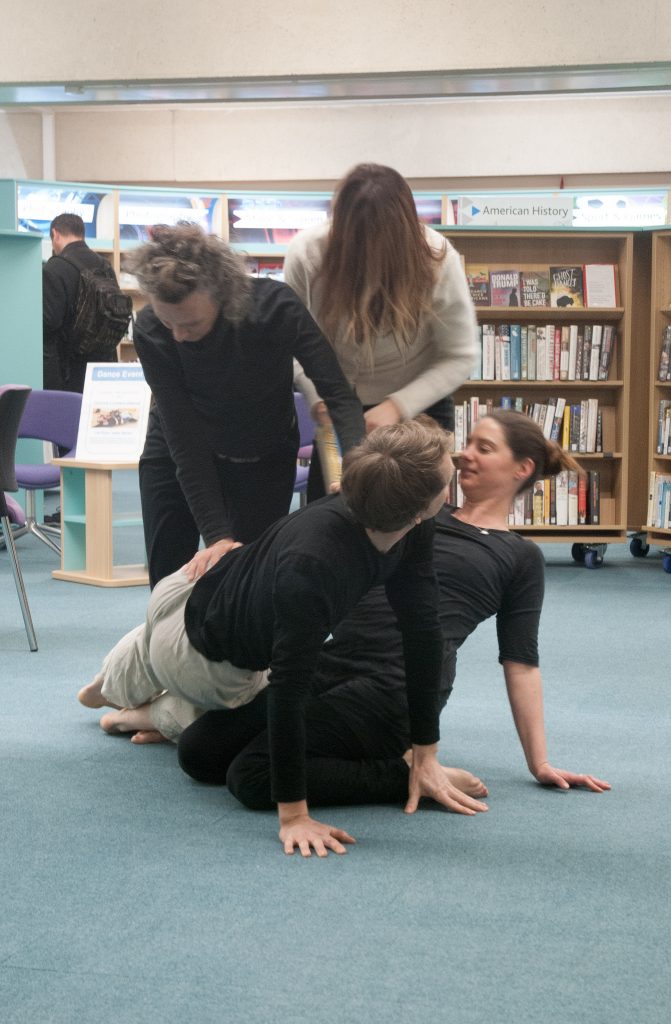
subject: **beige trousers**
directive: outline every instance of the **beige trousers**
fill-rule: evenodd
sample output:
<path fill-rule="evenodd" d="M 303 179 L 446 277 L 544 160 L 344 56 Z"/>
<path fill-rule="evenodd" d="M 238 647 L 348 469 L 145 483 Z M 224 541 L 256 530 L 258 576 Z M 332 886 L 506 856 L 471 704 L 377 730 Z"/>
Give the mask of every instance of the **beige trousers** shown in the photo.
<path fill-rule="evenodd" d="M 207 659 L 191 645 L 186 633 L 184 621 L 185 606 L 194 584 L 180 570 L 158 582 L 150 597 L 146 622 L 127 633 L 105 657 L 101 671 L 103 678 L 102 694 L 108 702 L 119 707 L 135 708 L 150 703 L 150 716 L 154 727 L 169 739 L 176 741 L 180 733 L 206 709 L 233 708 L 250 702 L 267 683 L 267 673 L 239 668 L 226 661 L 218 662 Z"/>

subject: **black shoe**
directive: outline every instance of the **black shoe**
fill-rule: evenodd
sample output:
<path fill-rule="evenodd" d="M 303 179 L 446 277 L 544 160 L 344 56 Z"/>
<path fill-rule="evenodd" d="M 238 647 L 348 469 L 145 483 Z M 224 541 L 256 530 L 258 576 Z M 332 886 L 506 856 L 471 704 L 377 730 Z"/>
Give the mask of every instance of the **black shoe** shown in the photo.
<path fill-rule="evenodd" d="M 49 515 L 44 516 L 44 524 L 52 526 L 61 526 L 61 512 L 59 507 L 55 512 Z"/>

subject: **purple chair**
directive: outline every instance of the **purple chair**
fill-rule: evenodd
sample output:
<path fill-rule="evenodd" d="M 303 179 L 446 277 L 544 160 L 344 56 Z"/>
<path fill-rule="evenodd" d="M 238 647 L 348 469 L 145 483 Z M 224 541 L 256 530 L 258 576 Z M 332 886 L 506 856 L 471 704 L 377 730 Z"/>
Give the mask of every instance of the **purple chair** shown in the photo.
<path fill-rule="evenodd" d="M 5 495 L 5 490 L 14 491 L 18 490 L 15 472 L 15 452 L 20 420 L 31 391 L 29 387 L 21 385 L 7 385 L 0 388 L 0 518 L 5 544 L 10 555 L 15 583 L 31 651 L 37 651 L 37 642 L 15 544 L 15 538 L 12 522 L 22 525 L 25 521 L 22 510 L 16 502 Z"/>
<path fill-rule="evenodd" d="M 300 494 L 300 505 L 305 506 L 310 459 L 312 455 L 315 427 L 308 405 L 302 393 L 294 391 L 294 401 L 299 430 L 299 440 L 298 461 L 294 488 L 294 492 Z"/>
<path fill-rule="evenodd" d="M 76 392 L 47 390 L 34 390 L 29 396 L 19 429 L 19 438 L 30 438 L 45 441 L 66 451 L 67 457 L 75 454 L 82 399 L 82 395 Z M 34 464 L 17 464 L 15 468 L 18 486 L 26 491 L 26 526 L 18 533 L 31 532 L 60 556 L 60 546 L 53 537 L 60 537 L 60 528 L 36 521 L 35 491 L 60 488 L 60 468 L 48 463 Z"/>

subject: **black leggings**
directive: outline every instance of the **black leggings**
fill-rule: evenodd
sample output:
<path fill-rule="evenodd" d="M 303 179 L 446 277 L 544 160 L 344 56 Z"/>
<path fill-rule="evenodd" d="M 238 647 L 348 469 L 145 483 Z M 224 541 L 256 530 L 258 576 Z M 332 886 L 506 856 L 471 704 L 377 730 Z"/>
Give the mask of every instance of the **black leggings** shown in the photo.
<path fill-rule="evenodd" d="M 139 475 L 143 522 L 150 583 L 152 589 L 159 580 L 176 571 L 193 557 L 198 549 L 200 534 L 176 475 L 176 467 L 165 446 L 151 438 L 147 444 L 139 464 Z M 221 489 L 227 503 L 234 539 L 248 544 L 289 511 L 293 493 L 296 470 L 297 442 L 293 436 L 269 455 L 256 462 L 241 463 L 219 460 L 217 466 Z"/>
<path fill-rule="evenodd" d="M 372 681 L 359 679 L 342 684 L 307 702 L 305 715 L 307 799 L 310 805 L 340 805 L 401 803 L 407 798 L 409 769 L 402 755 L 410 746 L 407 730 L 407 710 L 403 700 L 393 703 L 393 714 L 382 718 L 374 709 L 379 706 L 379 686 Z M 207 711 L 181 734 L 178 745 L 179 764 L 196 781 L 220 785 L 226 784 L 233 795 L 246 806 L 255 810 L 271 809 L 270 760 L 266 727 L 266 692 L 261 692 L 250 704 L 231 710 Z"/>

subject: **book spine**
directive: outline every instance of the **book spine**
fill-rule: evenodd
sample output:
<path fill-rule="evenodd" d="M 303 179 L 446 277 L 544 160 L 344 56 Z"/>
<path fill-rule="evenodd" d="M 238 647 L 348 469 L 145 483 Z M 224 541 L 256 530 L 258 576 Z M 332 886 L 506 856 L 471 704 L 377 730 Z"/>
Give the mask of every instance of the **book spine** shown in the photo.
<path fill-rule="evenodd" d="M 579 474 L 574 470 L 568 470 L 568 525 L 573 526 L 579 524 L 578 509 L 578 478 Z"/>
<path fill-rule="evenodd" d="M 600 525 L 600 472 L 592 469 L 589 473 L 589 521 L 591 525 Z"/>
<path fill-rule="evenodd" d="M 552 380 L 559 380 L 561 371 L 561 358 L 562 336 L 562 327 L 559 325 L 554 328 L 553 364 Z"/>
<path fill-rule="evenodd" d="M 592 344 L 591 349 L 588 380 L 597 382 L 600 363 L 600 358 L 602 334 L 602 325 L 592 325 Z"/>
<path fill-rule="evenodd" d="M 613 356 L 616 337 L 614 328 L 611 324 L 604 327 L 599 368 L 598 378 L 603 381 L 608 380 Z"/>
<path fill-rule="evenodd" d="M 556 477 L 556 524 L 559 526 L 566 526 L 569 524 L 568 517 L 568 470 L 561 470 Z"/>
<path fill-rule="evenodd" d="M 566 401 L 564 397 L 558 396 L 553 422 L 551 429 L 550 439 L 560 444 L 560 438 L 564 416 Z"/>
<path fill-rule="evenodd" d="M 527 325 L 522 325 L 520 333 L 521 365 L 521 380 L 525 380 L 529 379 L 528 374 L 528 329 Z"/>
<path fill-rule="evenodd" d="M 533 381 L 537 380 L 537 329 L 535 325 L 529 325 L 527 334 L 528 336 L 528 379 Z"/>
<path fill-rule="evenodd" d="M 577 333 L 576 352 L 575 373 L 573 379 L 578 381 L 582 380 L 583 352 L 584 354 L 584 328 L 581 326 L 577 326 Z"/>
<path fill-rule="evenodd" d="M 570 356 L 569 347 L 569 326 L 564 324 L 561 328 L 560 355 L 559 379 L 565 381 L 569 379 L 569 360 Z"/>
<path fill-rule="evenodd" d="M 582 473 L 578 475 L 578 525 L 585 525 L 587 521 L 587 505 L 588 483 L 586 474 Z"/>
<path fill-rule="evenodd" d="M 521 325 L 517 324 L 510 324 L 510 380 L 521 380 Z"/>
<path fill-rule="evenodd" d="M 469 379 L 476 381 L 482 380 L 483 368 L 483 348 L 482 325 L 478 325 L 478 349 L 475 362 L 472 368 Z"/>
<path fill-rule="evenodd" d="M 671 380 L 671 325 L 667 325 L 662 334 L 662 340 L 660 350 L 660 356 L 658 368 L 658 380 L 663 382 Z"/>
<path fill-rule="evenodd" d="M 585 381 L 589 380 L 589 372 L 591 360 L 592 340 L 593 330 L 591 325 L 586 325 L 584 329 L 584 340 L 582 366 L 582 380 Z"/>

